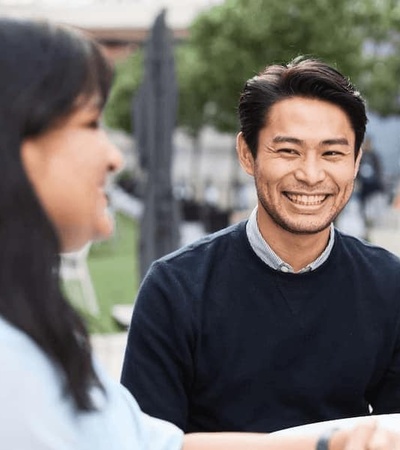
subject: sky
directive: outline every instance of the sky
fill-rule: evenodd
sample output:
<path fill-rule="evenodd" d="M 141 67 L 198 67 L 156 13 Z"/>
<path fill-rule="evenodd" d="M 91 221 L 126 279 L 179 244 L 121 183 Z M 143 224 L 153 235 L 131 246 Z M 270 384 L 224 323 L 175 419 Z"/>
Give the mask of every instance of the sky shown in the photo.
<path fill-rule="evenodd" d="M 167 24 L 173 28 L 186 28 L 198 13 L 224 1 L 222 0 L 0 0 L 0 14 L 26 18 L 44 18 L 85 28 L 94 28 L 105 27 L 118 28 L 137 27 L 141 28 L 150 26 L 158 12 L 163 9 L 167 9 Z"/>
<path fill-rule="evenodd" d="M 71 5 L 80 5 L 84 4 L 86 5 L 90 4 L 95 5 L 96 3 L 100 5 L 109 3 L 114 4 L 136 4 L 134 5 L 143 4 L 144 6 L 151 5 L 161 3 L 165 5 L 177 3 L 173 0 L 107 0 L 0 0 L 0 4 L 5 5 L 37 5 L 56 6 L 61 6 L 65 7 Z M 201 4 L 205 6 L 211 6 L 220 3 L 224 0 L 186 0 L 185 3 L 190 4 L 190 3 Z"/>

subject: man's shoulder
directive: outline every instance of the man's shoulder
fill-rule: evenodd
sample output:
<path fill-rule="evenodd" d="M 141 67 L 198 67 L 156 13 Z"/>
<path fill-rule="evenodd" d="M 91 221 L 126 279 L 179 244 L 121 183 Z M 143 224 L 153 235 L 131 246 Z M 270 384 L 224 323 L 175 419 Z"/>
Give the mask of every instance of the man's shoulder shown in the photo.
<path fill-rule="evenodd" d="M 232 266 L 230 262 L 242 260 L 250 247 L 247 239 L 245 222 L 240 222 L 204 237 L 169 254 L 162 257 L 152 263 L 145 278 L 146 282 L 150 280 L 155 281 L 159 284 L 176 284 L 180 279 L 179 283 L 189 284 L 192 286 L 202 284 L 218 271 L 219 275 Z"/>
<path fill-rule="evenodd" d="M 189 244 L 184 246 L 169 254 L 157 260 L 155 264 L 185 264 L 192 260 L 192 261 L 203 260 L 215 256 L 216 252 L 218 252 L 218 256 L 222 257 L 224 253 L 219 253 L 224 249 L 234 251 L 236 242 L 239 245 L 243 243 L 246 236 L 246 220 L 232 225 L 228 227 L 207 235 Z"/>
<path fill-rule="evenodd" d="M 364 261 L 370 266 L 371 265 L 376 268 L 386 268 L 392 272 L 400 273 L 400 258 L 396 255 L 387 249 L 368 241 L 342 232 L 336 229 L 336 236 L 339 245 L 347 256 L 359 262 Z"/>

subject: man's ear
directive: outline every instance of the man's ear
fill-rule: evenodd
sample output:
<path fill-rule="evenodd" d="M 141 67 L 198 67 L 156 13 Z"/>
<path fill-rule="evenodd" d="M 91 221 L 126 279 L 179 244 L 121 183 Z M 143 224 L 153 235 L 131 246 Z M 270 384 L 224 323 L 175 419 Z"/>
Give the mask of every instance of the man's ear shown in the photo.
<path fill-rule="evenodd" d="M 252 176 L 254 175 L 254 159 L 249 148 L 244 139 L 242 132 L 237 134 L 236 143 L 236 149 L 238 157 L 240 164 L 246 173 Z"/>
<path fill-rule="evenodd" d="M 354 179 L 355 179 L 358 173 L 363 152 L 361 147 L 360 147 L 355 163 L 354 175 Z"/>

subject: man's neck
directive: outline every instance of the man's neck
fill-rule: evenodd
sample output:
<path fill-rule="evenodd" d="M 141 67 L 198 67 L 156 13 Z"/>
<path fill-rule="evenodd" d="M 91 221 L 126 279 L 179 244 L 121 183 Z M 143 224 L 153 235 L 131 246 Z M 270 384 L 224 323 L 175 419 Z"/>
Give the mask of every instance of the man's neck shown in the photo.
<path fill-rule="evenodd" d="M 259 219 L 257 216 L 258 227 L 263 238 L 271 248 L 280 258 L 291 266 L 296 273 L 317 259 L 324 251 L 328 243 L 330 235 L 330 227 L 327 228 L 320 232 L 312 234 L 296 234 L 283 229 L 275 223 L 260 223 Z"/>

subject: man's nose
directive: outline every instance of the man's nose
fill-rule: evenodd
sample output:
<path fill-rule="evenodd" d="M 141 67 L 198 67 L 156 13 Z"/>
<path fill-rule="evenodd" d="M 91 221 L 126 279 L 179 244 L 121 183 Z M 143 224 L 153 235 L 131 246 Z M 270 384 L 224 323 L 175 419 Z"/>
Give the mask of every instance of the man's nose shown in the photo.
<path fill-rule="evenodd" d="M 303 182 L 309 185 L 315 185 L 323 181 L 326 175 L 322 162 L 318 160 L 315 156 L 311 156 L 299 161 L 299 165 L 295 172 L 295 176 L 298 180 Z"/>

